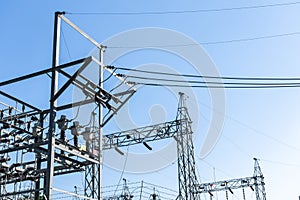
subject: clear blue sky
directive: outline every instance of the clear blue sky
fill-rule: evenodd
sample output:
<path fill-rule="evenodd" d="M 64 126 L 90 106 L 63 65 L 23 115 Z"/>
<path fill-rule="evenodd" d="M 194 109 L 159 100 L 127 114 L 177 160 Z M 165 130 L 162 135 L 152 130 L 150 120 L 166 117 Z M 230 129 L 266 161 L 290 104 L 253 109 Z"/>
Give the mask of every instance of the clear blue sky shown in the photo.
<path fill-rule="evenodd" d="M 261 158 L 260 164 L 265 175 L 267 198 L 272 200 L 297 199 L 300 194 L 299 187 L 300 152 L 299 119 L 300 108 L 298 105 L 300 101 L 299 89 L 273 89 L 257 90 L 226 90 L 226 113 L 224 126 L 221 137 L 212 152 L 202 160 L 195 158 L 201 181 L 205 182 L 249 176 L 253 173 L 253 157 Z M 41 1 L 27 0 L 29 1 L 2 1 L 0 11 L 1 43 L 0 66 L 1 71 L 0 76 L 1 81 L 46 68 L 51 66 L 53 26 L 54 11 L 64 11 L 72 13 L 119 12 L 176 11 L 240 7 L 291 2 L 289 1 L 263 1 L 254 0 L 250 2 L 232 1 L 212 1 L 203 3 L 199 1 L 163 1 L 159 2 L 125 1 L 113 1 L 107 2 L 91 1 Z M 101 43 L 114 35 L 124 31 L 136 28 L 155 27 L 171 29 L 184 34 L 200 43 L 258 37 L 296 32 L 300 31 L 299 13 L 300 4 L 285 6 L 279 6 L 251 9 L 230 10 L 224 11 L 158 15 L 135 15 L 129 16 L 107 15 L 65 15 L 72 21 Z M 218 44 L 202 45 L 222 76 L 261 77 L 300 77 L 300 71 L 299 67 L 300 61 L 299 56 L 300 34 L 247 41 Z M 134 96 L 130 105 L 135 105 L 137 110 L 133 111 L 133 117 L 137 124 L 144 125 L 151 121 L 148 117 L 148 111 L 152 105 L 166 105 L 166 96 L 165 90 L 144 88 Z M 73 32 L 64 24 L 63 30 L 66 43 L 62 41 L 61 63 L 86 56 L 92 51 L 93 46 Z M 48 82 L 36 79 L 40 84 L 13 85 L 2 89 L 30 102 L 35 105 L 44 107 L 48 105 L 47 98 Z M 134 53 L 123 57 L 118 61 L 125 67 L 137 66 L 152 63 L 159 63 L 171 66 L 184 63 L 179 59 L 178 63 L 167 61 L 169 57 L 162 52 L 146 52 L 140 53 Z M 124 177 L 132 181 L 145 180 L 171 188 L 177 188 L 176 164 L 163 170 L 148 174 L 136 175 L 124 173 Z M 209 95 L 205 89 L 200 89 L 195 92 L 202 97 L 197 103 L 200 108 L 200 127 L 196 132 L 203 138 L 211 119 L 211 109 Z M 104 185 L 117 184 L 122 173 L 104 167 Z M 165 109 L 171 113 L 166 116 L 167 120 L 172 120 L 172 109 L 176 110 L 176 101 L 172 101 Z M 195 143 L 197 156 L 203 141 L 197 140 Z M 181 69 L 181 73 L 193 73 L 187 69 Z M 225 199 L 224 194 L 219 194 L 218 199 Z M 249 194 L 248 199 L 255 199 L 254 195 Z M 154 98 L 151 102 L 144 99 Z M 242 199 L 234 195 L 233 199 Z M 148 107 L 142 105 L 143 100 Z M 65 44 L 67 43 L 70 57 Z"/>

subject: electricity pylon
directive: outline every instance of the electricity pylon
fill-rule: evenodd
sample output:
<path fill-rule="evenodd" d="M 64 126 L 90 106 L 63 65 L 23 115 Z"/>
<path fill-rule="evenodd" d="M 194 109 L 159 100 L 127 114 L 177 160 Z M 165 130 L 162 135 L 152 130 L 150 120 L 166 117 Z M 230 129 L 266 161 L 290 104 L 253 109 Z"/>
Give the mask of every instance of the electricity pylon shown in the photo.
<path fill-rule="evenodd" d="M 123 131 L 107 135 L 103 135 L 103 150 L 121 147 L 138 144 L 144 144 L 148 148 L 147 142 L 148 142 L 170 138 L 174 138 L 177 143 L 178 167 L 178 173 L 179 195 L 177 199 L 192 200 L 197 199 L 198 193 L 193 192 L 198 184 L 195 171 L 194 149 L 193 142 L 193 134 L 191 126 L 191 120 L 185 102 L 185 96 L 183 93 L 179 93 L 180 97 L 176 120 L 159 124 L 143 127 L 126 131 Z"/>
<path fill-rule="evenodd" d="M 178 164 L 178 170 L 179 190 L 179 194 L 178 199 L 191 200 L 197 199 L 197 195 L 193 191 L 198 183 L 195 170 L 194 148 L 193 143 L 193 133 L 191 125 L 192 122 L 189 115 L 188 110 L 185 103 L 185 97 L 183 93 L 179 93 L 180 97 L 179 101 L 179 105 L 177 115 L 177 120 L 181 121 L 178 131 L 176 135 L 177 144 Z"/>
<path fill-rule="evenodd" d="M 51 73 L 51 89 L 49 108 L 38 108 L 0 90 L 0 95 L 22 105 L 22 109 L 4 104 L 0 112 L 0 155 L 0 198 L 16 197 L 20 195 L 31 195 L 36 200 L 42 198 L 50 200 L 54 191 L 61 192 L 85 199 L 101 199 L 102 175 L 102 150 L 143 143 L 148 148 L 147 142 L 169 138 L 173 138 L 177 141 L 179 194 L 177 199 L 188 200 L 199 199 L 198 193 L 201 188 L 198 183 L 195 171 L 194 149 L 191 122 L 185 102 L 184 94 L 180 93 L 179 105 L 176 120 L 159 124 L 102 136 L 101 129 L 110 120 L 135 92 L 134 87 L 124 80 L 120 81 L 130 88 L 121 92 L 112 94 L 103 89 L 103 75 L 100 71 L 99 82 L 94 83 L 80 73 L 93 63 L 99 66 L 99 70 L 106 70 L 117 79 L 123 79 L 103 64 L 103 52 L 105 48 L 84 32 L 64 16 L 64 12 L 55 12 L 55 18 L 52 67 L 47 69 L 9 80 L 0 82 L 0 87 L 50 73 Z M 62 20 L 83 36 L 100 50 L 100 56 L 98 60 L 92 56 L 59 65 L 60 29 Z M 57 113 L 91 103 L 98 103 L 98 124 L 92 128 L 85 125 L 81 127 L 78 121 L 69 120 L 62 114 L 60 119 L 56 119 Z M 85 170 L 85 182 L 84 197 L 53 187 L 54 176 L 77 173 Z M 253 186 L 255 186 L 257 200 L 266 200 L 263 176 L 257 160 L 255 160 L 255 174 L 250 180 L 254 180 Z M 78 88 L 83 92 L 86 98 L 77 102 L 58 104 L 58 99 L 71 86 Z M 78 147 L 78 135 L 88 135 L 86 149 L 84 150 Z M 70 132 L 74 138 L 74 145 L 65 140 L 66 131 Z M 66 72 L 65 68 L 80 65 L 73 75 Z M 58 84 L 58 76 L 63 76 L 68 79 L 60 88 Z M 17 189 L 22 187 L 17 187 L 25 184 L 29 183 L 33 186 L 29 189 Z M 19 155 L 19 151 L 22 151 L 21 159 L 11 160 Z M 107 113 L 105 121 L 102 112 L 105 108 Z M 32 155 L 23 160 L 25 153 Z M 80 132 L 80 128 L 86 128 L 84 132 Z M 49 125 L 48 133 L 46 127 L 45 122 Z M 73 126 L 68 126 L 69 122 L 73 122 Z M 60 139 L 56 136 L 60 134 Z"/>
<path fill-rule="evenodd" d="M 254 180 L 255 186 L 256 200 L 266 200 L 266 197 L 264 177 L 262 172 L 257 158 L 254 158 L 255 163 L 254 164 Z"/>

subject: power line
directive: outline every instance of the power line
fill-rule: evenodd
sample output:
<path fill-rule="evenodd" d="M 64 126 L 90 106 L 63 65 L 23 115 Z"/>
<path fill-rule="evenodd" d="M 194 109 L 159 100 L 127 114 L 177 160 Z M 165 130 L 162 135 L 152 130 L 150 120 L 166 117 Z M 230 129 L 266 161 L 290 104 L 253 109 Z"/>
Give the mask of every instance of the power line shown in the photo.
<path fill-rule="evenodd" d="M 290 166 L 295 167 L 300 167 L 300 164 L 292 163 L 288 163 L 280 161 L 269 160 L 265 159 L 259 159 L 262 161 L 274 164 L 283 165 L 288 166 L 292 167 Z"/>
<path fill-rule="evenodd" d="M 249 38 L 234 39 L 230 40 L 215 41 L 207 42 L 201 42 L 200 44 L 204 45 L 208 45 L 223 44 L 229 43 L 244 42 L 257 40 L 268 39 L 276 38 L 281 37 L 291 36 L 295 35 L 299 35 L 300 33 L 300 32 L 288 32 L 290 33 L 286 33 L 271 35 L 261 36 Z"/>
<path fill-rule="evenodd" d="M 140 184 L 140 181 L 135 181 L 137 182 L 127 182 L 127 186 L 131 185 L 136 185 Z M 106 188 L 110 188 L 118 186 L 118 184 L 114 184 L 116 185 L 111 185 L 103 186 L 102 189 Z M 131 186 L 133 187 L 135 186 Z"/>
<path fill-rule="evenodd" d="M 121 77 L 143 80 L 149 80 L 153 82 L 137 81 L 128 81 L 128 83 L 136 85 L 141 85 L 157 87 L 164 87 L 162 86 L 171 87 L 180 87 L 203 88 L 210 88 L 233 89 L 259 89 L 282 88 L 296 88 L 300 87 L 300 77 L 245 77 L 223 76 L 210 76 L 206 75 L 186 74 L 179 74 L 157 71 L 152 71 L 137 69 L 126 68 L 124 67 L 106 66 L 107 68 L 116 70 L 137 72 L 143 74 L 143 76 L 131 75 L 127 75 L 119 73 L 117 75 Z M 199 78 L 212 79 L 221 80 L 219 81 L 209 81 L 187 80 L 182 80 L 166 78 L 162 78 L 150 77 L 145 74 L 159 75 L 175 77 Z M 223 80 L 256 81 L 261 81 L 259 82 L 222 82 Z M 157 81 L 167 82 L 182 83 L 189 83 L 192 85 L 182 84 L 176 84 L 158 83 Z M 267 81 L 281 81 L 279 82 L 265 82 Z M 281 82 L 283 81 L 297 81 L 295 82 Z"/>
<path fill-rule="evenodd" d="M 115 189 L 114 194 L 115 196 L 118 189 L 118 187 L 119 187 L 124 174 L 127 163 L 128 157 L 129 147 L 128 145 L 126 152 L 127 150 L 125 160 L 123 166 L 120 176 L 118 183 L 116 188 Z"/>
<path fill-rule="evenodd" d="M 185 74 L 178 74 L 165 72 L 153 71 L 144 70 L 136 69 L 132 69 L 123 67 L 119 67 L 109 66 L 108 67 L 120 70 L 137 72 L 149 74 L 162 75 L 182 77 L 195 78 L 203 78 L 214 79 L 233 80 L 242 80 L 269 81 L 300 81 L 300 77 L 244 77 L 224 76 L 211 76 L 205 75 Z"/>
<path fill-rule="evenodd" d="M 159 87 L 179 87 L 183 88 L 187 87 L 192 88 L 202 88 L 221 89 L 263 89 L 288 88 L 298 88 L 300 87 L 300 83 L 296 85 L 279 85 L 255 86 L 226 86 L 208 85 L 192 85 L 174 84 L 167 84 L 153 83 L 135 82 L 128 81 L 128 83 L 138 85 L 148 86 Z"/>
<path fill-rule="evenodd" d="M 239 145 L 234 142 L 228 137 L 226 135 L 222 134 L 223 139 L 224 138 L 234 145 L 240 152 L 241 153 L 242 153 L 248 157 L 252 158 L 252 156 Z M 200 114 L 204 120 L 206 120 L 209 124 L 210 120 L 208 119 L 206 119 L 208 118 L 204 116 L 206 115 L 204 115 L 200 113 Z M 217 129 L 214 130 L 218 131 Z M 213 126 L 212 128 L 214 128 Z"/>
<path fill-rule="evenodd" d="M 280 83 L 280 82 L 275 83 L 275 82 L 268 83 L 264 82 L 265 83 L 251 82 L 218 82 L 204 81 L 186 80 L 167 79 L 163 78 L 150 77 L 134 76 L 130 75 L 126 75 L 126 77 L 136 79 L 157 81 L 170 82 L 182 83 L 201 84 L 205 84 L 224 85 L 237 85 L 260 86 L 270 86 L 296 85 L 300 84 L 299 82 L 284 82 Z"/>
<path fill-rule="evenodd" d="M 166 187 L 154 184 L 147 182 L 144 181 L 145 184 L 159 188 L 160 188 L 173 192 L 177 193 L 177 191 Z"/>
<path fill-rule="evenodd" d="M 70 60 L 71 60 L 71 56 L 67 41 L 66 40 L 63 29 L 63 27 L 61 27 L 61 32 L 63 40 L 64 43 L 67 50 L 68 55 Z"/>
<path fill-rule="evenodd" d="M 274 141 L 284 146 L 294 150 L 300 152 L 300 149 L 297 147 L 284 142 L 270 135 L 258 130 L 259 129 L 254 128 L 251 126 L 231 116 L 227 114 L 225 114 L 225 117 L 230 120 L 249 130 L 250 130 L 255 133 L 263 136 L 270 140 Z M 205 107 L 214 111 L 214 112 L 218 112 L 220 115 L 220 111 L 213 108 L 202 102 L 198 102 L 201 104 Z"/>
<path fill-rule="evenodd" d="M 203 9 L 187 10 L 183 10 L 163 11 L 154 11 L 134 12 L 66 12 L 66 14 L 75 15 L 118 15 L 123 16 L 144 15 L 158 15 L 179 14 L 187 14 L 198 13 L 217 12 L 226 11 L 245 10 L 256 9 L 274 7 L 291 6 L 300 4 L 300 1 L 295 1 L 297 2 L 278 3 L 261 5 L 245 6 L 235 7 L 221 8 Z"/>
<path fill-rule="evenodd" d="M 158 48 L 177 47 L 195 46 L 204 45 L 214 45 L 221 44 L 234 43 L 252 41 L 259 40 L 276 38 L 283 37 L 298 35 L 300 35 L 300 33 L 299 31 L 295 31 L 295 32 L 284 33 L 271 35 L 260 36 L 247 38 L 233 39 L 228 40 L 212 41 L 195 43 L 177 44 L 167 44 L 163 45 L 135 46 L 107 46 L 107 48 L 115 49 L 130 48 Z"/>

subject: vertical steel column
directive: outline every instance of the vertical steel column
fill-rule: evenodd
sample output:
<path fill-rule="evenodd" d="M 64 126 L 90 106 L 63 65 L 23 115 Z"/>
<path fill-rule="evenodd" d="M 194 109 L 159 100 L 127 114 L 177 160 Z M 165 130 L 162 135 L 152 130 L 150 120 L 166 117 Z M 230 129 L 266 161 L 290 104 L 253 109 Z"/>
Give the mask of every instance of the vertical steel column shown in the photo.
<path fill-rule="evenodd" d="M 57 101 L 52 101 L 52 99 L 56 93 L 58 88 L 58 74 L 57 70 L 52 72 L 51 80 L 51 84 L 50 105 L 50 113 L 48 137 L 48 152 L 47 163 L 46 180 L 46 184 L 45 193 L 47 200 L 53 199 L 52 198 L 53 179 L 54 171 L 54 164 L 55 142 L 55 125 L 56 111 Z M 53 45 L 52 64 L 53 69 L 59 65 L 59 60 L 60 40 L 60 36 L 61 20 L 59 16 L 65 13 L 63 12 L 55 12 L 54 31 Z"/>
<path fill-rule="evenodd" d="M 98 115 L 98 130 L 95 136 L 96 140 L 92 142 L 91 143 L 88 148 L 92 154 L 94 152 L 93 148 L 97 147 L 98 153 L 98 159 L 99 163 L 97 164 L 92 164 L 88 166 L 86 166 L 85 173 L 85 196 L 100 199 L 102 199 L 102 125 L 103 121 L 102 114 L 102 109 L 103 109 L 101 104 L 99 104 Z M 104 69 L 103 60 L 103 56 L 104 50 L 102 46 L 100 49 L 99 47 L 99 59 L 100 63 L 99 68 L 99 82 L 98 84 L 100 88 L 103 88 L 103 67 Z"/>
<path fill-rule="evenodd" d="M 40 200 L 40 190 L 39 192 L 41 185 L 41 177 L 39 177 L 36 182 L 35 185 L 35 191 L 36 189 L 34 199 L 36 200 Z M 41 153 L 36 153 L 36 170 L 40 170 L 41 168 Z M 44 119 L 44 114 L 42 114 L 44 113 L 40 114 L 39 124 L 42 129 L 44 125 L 44 123 L 43 125 Z M 35 139 L 35 143 L 37 143 L 41 141 L 43 137 L 43 130 L 40 135 L 37 135 Z"/>
<path fill-rule="evenodd" d="M 259 165 L 258 160 L 257 158 L 254 158 L 255 163 L 254 164 L 254 170 L 255 186 L 256 200 L 266 200 L 266 196 L 264 178 L 263 174 Z"/>
<path fill-rule="evenodd" d="M 99 125 L 99 137 L 98 142 L 99 150 L 98 148 L 99 153 L 99 157 L 98 174 L 98 181 L 99 181 L 98 185 L 98 189 L 99 199 L 102 199 L 102 161 L 102 134 L 103 112 L 103 108 L 101 104 L 99 104 Z M 99 85 L 102 90 L 103 88 L 103 83 L 104 77 L 103 79 L 104 73 L 103 75 L 104 63 L 104 58 L 103 53 L 104 55 L 104 50 L 105 49 L 101 48 L 99 58 L 101 66 L 99 66 Z"/>
<path fill-rule="evenodd" d="M 179 193 L 179 198 L 184 200 L 188 200 L 188 184 L 186 170 L 186 162 L 185 143 L 185 139 L 184 134 L 187 134 L 183 131 L 185 131 L 185 123 L 186 123 L 184 119 L 185 117 L 183 113 L 184 102 L 184 95 L 183 93 L 179 93 L 180 97 L 179 100 L 179 104 L 178 108 L 177 117 L 176 119 L 180 121 L 180 123 L 177 135 L 177 145 L 178 165 L 178 173 Z"/>
<path fill-rule="evenodd" d="M 177 115 L 177 119 L 180 123 L 177 135 L 177 143 L 178 165 L 178 171 L 179 193 L 178 199 L 191 200 L 198 199 L 198 196 L 195 191 L 198 183 L 195 170 L 194 150 L 192 134 L 191 121 L 186 104 L 185 106 L 184 94 L 180 92 L 179 95 L 180 95 L 179 104 Z"/>

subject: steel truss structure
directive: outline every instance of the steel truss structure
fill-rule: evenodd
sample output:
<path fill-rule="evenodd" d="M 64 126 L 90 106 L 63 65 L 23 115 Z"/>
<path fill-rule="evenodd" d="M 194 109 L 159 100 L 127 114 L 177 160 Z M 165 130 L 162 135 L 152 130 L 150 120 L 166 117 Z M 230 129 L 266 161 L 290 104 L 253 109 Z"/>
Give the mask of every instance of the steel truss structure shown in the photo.
<path fill-rule="evenodd" d="M 79 198 L 88 199 L 101 199 L 101 190 L 102 138 L 101 129 L 113 116 L 129 99 L 136 92 L 133 87 L 103 64 L 103 53 L 105 48 L 90 37 L 64 16 L 64 12 L 56 12 L 55 15 L 53 48 L 52 67 L 47 69 L 16 78 L 1 82 L 0 87 L 6 86 L 15 83 L 43 75 L 51 78 L 49 108 L 39 108 L 7 93 L 1 90 L 0 93 L 1 97 L 0 112 L 0 199 L 53 199 L 53 191 L 68 193 L 58 188 L 54 188 L 54 177 L 81 172 L 85 172 L 85 183 L 84 194 Z M 92 56 L 59 65 L 60 39 L 60 29 L 62 20 L 68 24 L 98 48 L 99 52 L 99 59 Z M 97 124 L 87 125 L 81 125 L 80 122 L 73 119 L 68 119 L 65 114 L 61 115 L 59 119 L 56 115 L 76 107 L 84 106 L 88 104 L 93 104 L 97 109 L 92 113 L 93 118 L 98 117 Z M 112 94 L 104 90 L 102 83 L 104 70 L 126 87 L 122 92 Z M 77 102 L 70 102 L 59 105 L 58 100 L 70 87 L 79 89 L 86 98 Z M 99 78 L 98 82 L 93 82 L 81 73 L 90 65 L 94 65 L 98 66 Z M 67 80 L 59 88 L 58 83 L 59 77 L 63 77 Z M 70 67 L 77 68 L 73 74 L 67 73 L 65 69 Z M 77 139 L 82 137 L 87 143 L 80 146 Z M 3 102 L 10 102 L 14 105 L 9 105 Z M 103 114 L 107 117 L 103 120 Z"/>
<path fill-rule="evenodd" d="M 178 165 L 179 194 L 178 199 L 191 200 L 198 199 L 198 195 L 192 192 L 198 183 L 196 175 L 195 165 L 193 139 L 193 132 L 191 126 L 192 121 L 191 120 L 185 102 L 185 98 L 183 93 L 179 93 L 180 95 L 179 106 L 177 115 L 177 119 L 178 119 L 182 122 L 178 132 L 176 136 L 177 143 Z"/>
<path fill-rule="evenodd" d="M 103 199 L 106 200 L 122 200 L 141 199 L 153 200 L 168 199 L 176 199 L 177 195 L 177 191 L 172 189 L 152 184 L 145 181 L 128 183 L 126 179 L 123 178 L 123 187 L 112 191 L 111 188 L 116 186 L 106 186 L 106 188 L 103 188 Z"/>
<path fill-rule="evenodd" d="M 211 197 L 214 196 L 214 192 L 222 191 L 226 191 L 227 198 L 228 198 L 228 194 L 227 193 L 229 192 L 233 194 L 233 190 L 239 189 L 243 189 L 248 187 L 253 191 L 255 191 L 256 199 L 257 200 L 266 200 L 265 184 L 263 175 L 257 159 L 255 157 L 254 160 L 255 161 L 254 168 L 254 174 L 252 177 L 248 177 L 235 179 L 220 181 L 215 182 L 198 184 L 193 192 L 193 193 L 202 194 L 206 194 L 208 193 Z M 245 195 L 244 198 L 245 200 Z"/>
<path fill-rule="evenodd" d="M 188 110 L 185 104 L 185 96 L 183 93 L 179 93 L 179 105 L 176 120 L 159 124 L 139 128 L 126 131 L 119 132 L 103 136 L 103 150 L 108 149 L 115 148 L 119 153 L 123 154 L 124 153 L 117 148 L 121 147 L 138 144 L 143 144 L 150 150 L 152 150 L 150 146 L 146 143 L 148 142 L 170 138 L 174 138 L 177 143 L 178 167 L 178 174 L 179 194 L 177 199 L 181 199 L 188 200 L 197 199 L 197 194 L 193 192 L 193 188 L 194 190 L 198 184 L 196 176 L 195 167 L 194 153 L 193 140 L 193 134 L 191 126 L 191 120 L 189 115 Z"/>
<path fill-rule="evenodd" d="M 250 177 L 220 181 L 209 183 L 205 183 L 199 184 L 197 178 L 195 170 L 194 150 L 193 141 L 193 133 L 191 127 L 191 120 L 185 102 L 185 97 L 183 93 L 179 93 L 180 96 L 176 119 L 172 121 L 163 123 L 115 133 L 103 136 L 103 150 L 115 148 L 120 154 L 125 154 L 117 148 L 137 144 L 143 144 L 150 150 L 152 150 L 150 146 L 146 143 L 169 138 L 173 138 L 177 141 L 178 169 L 178 176 L 179 192 L 176 199 L 190 200 L 193 199 L 200 199 L 202 194 L 209 194 L 212 198 L 214 192 L 223 191 L 225 190 L 228 198 L 228 192 L 233 193 L 233 190 L 248 187 L 256 193 L 256 200 L 266 200 L 265 184 L 264 179 L 258 160 L 254 158 L 255 162 L 254 167 L 254 175 Z M 245 200 L 245 193 L 243 193 L 244 197 Z M 124 198 L 116 197 L 122 199 Z"/>
<path fill-rule="evenodd" d="M 195 169 L 192 123 L 185 102 L 184 94 L 180 93 L 179 104 L 176 119 L 172 121 L 159 124 L 106 135 L 102 134 L 102 129 L 107 123 L 132 96 L 136 91 L 135 87 L 103 64 L 103 56 L 105 47 L 94 40 L 64 16 L 64 12 L 55 12 L 52 67 L 47 69 L 5 81 L 0 82 L 1 87 L 36 77 L 49 75 L 51 80 L 49 103 L 49 108 L 40 108 L 13 96 L 1 90 L 0 97 L 7 101 L 0 103 L 0 199 L 18 199 L 53 200 L 53 192 L 71 193 L 54 187 L 54 177 L 81 172 L 85 173 L 84 195 L 71 194 L 82 199 L 102 199 L 102 150 L 115 148 L 118 152 L 123 153 L 117 148 L 141 143 L 151 150 L 147 142 L 170 138 L 174 138 L 177 144 L 178 166 L 178 177 L 179 191 L 177 199 L 186 200 L 200 199 L 200 194 L 206 192 L 211 193 L 220 189 L 225 189 L 229 190 L 244 186 L 254 187 L 257 195 L 257 200 L 265 200 L 264 179 L 256 159 L 255 174 L 252 178 L 231 180 L 226 182 L 221 182 L 206 184 L 198 184 Z M 99 58 L 90 56 L 64 64 L 59 64 L 60 42 L 60 29 L 62 20 L 99 49 Z M 56 115 L 91 103 L 95 108 L 91 113 L 92 124 L 83 125 L 74 119 L 69 119 L 64 113 L 60 117 Z M 124 90 L 114 93 L 106 91 L 103 87 L 103 75 L 104 71 L 117 79 L 124 86 Z M 75 102 L 69 102 L 61 105 L 57 102 L 70 87 L 79 89 L 85 98 Z M 96 83 L 81 73 L 91 65 L 97 65 L 99 75 Z M 58 78 L 63 76 L 66 80 L 59 88 L 58 83 Z M 69 74 L 65 69 L 71 67 L 76 68 L 75 72 Z M 78 138 L 83 138 L 85 144 L 78 145 Z M 13 106 L 4 102 L 12 102 Z M 151 197 L 156 200 L 156 195 Z"/>

